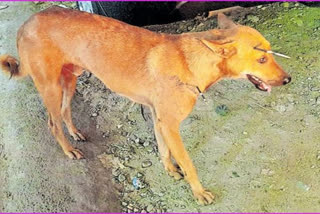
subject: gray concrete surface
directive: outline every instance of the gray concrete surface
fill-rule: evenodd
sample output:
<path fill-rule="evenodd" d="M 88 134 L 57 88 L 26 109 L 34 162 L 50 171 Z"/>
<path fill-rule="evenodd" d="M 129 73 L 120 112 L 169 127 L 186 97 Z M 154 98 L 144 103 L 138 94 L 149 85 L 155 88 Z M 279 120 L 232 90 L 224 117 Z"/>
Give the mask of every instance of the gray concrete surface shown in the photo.
<path fill-rule="evenodd" d="M 320 212 L 320 74 L 320 39 L 320 7 L 306 7 L 299 3 L 284 2 L 244 9 L 228 15 L 239 23 L 256 28 L 270 41 L 274 50 L 291 56 L 290 60 L 277 57 L 277 61 L 292 75 L 293 81 L 285 87 L 273 88 L 270 95 L 257 90 L 246 80 L 224 80 L 214 85 L 206 93 L 207 105 L 200 98 L 192 114 L 184 121 L 181 130 L 185 145 L 198 170 L 199 177 L 204 186 L 216 194 L 216 201 L 211 206 L 199 206 L 194 200 L 188 184 L 184 181 L 175 181 L 166 174 L 159 159 L 152 130 L 147 126 L 140 113 L 140 107 L 106 89 L 102 83 L 93 76 L 84 75 L 79 80 L 73 106 L 75 122 L 89 138 L 88 143 L 75 143 L 87 156 L 87 160 L 73 161 L 67 159 L 47 129 L 46 114 L 38 94 L 29 78 L 19 82 L 11 81 L 0 73 L 0 211 L 23 212 L 70 211 L 68 212 L 113 211 L 136 212 L 142 211 L 160 212 Z M 41 8 L 32 3 L 9 3 L 1 2 L 0 5 L 8 4 L 9 8 L 0 11 L 0 53 L 16 53 L 15 44 L 15 33 L 21 23 L 31 14 Z M 175 33 L 206 30 L 217 26 L 215 17 L 209 18 L 199 17 L 195 19 L 166 25 L 148 27 L 155 31 Z M 230 110 L 224 114 L 215 109 L 223 104 Z M 139 189 L 134 188 L 132 179 L 137 179 L 141 184 Z M 48 4 L 40 4 L 44 9 Z"/>

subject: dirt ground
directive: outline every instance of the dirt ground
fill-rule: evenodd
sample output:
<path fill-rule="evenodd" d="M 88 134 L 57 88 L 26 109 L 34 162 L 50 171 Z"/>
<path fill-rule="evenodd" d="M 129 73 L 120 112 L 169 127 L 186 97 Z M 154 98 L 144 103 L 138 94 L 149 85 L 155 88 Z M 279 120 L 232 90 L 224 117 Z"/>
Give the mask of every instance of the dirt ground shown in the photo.
<path fill-rule="evenodd" d="M 203 185 L 217 195 L 214 204 L 207 206 L 200 206 L 194 201 L 188 184 L 184 181 L 175 181 L 166 174 L 160 161 L 150 121 L 145 122 L 141 114 L 140 106 L 111 92 L 97 79 L 88 73 L 79 78 L 76 95 L 73 101 L 73 111 L 75 120 L 79 127 L 89 138 L 87 143 L 73 143 L 85 152 L 87 159 L 79 161 L 68 160 L 54 140 L 47 127 L 46 113 L 41 100 L 30 78 L 18 82 L 8 81 L 8 77 L 0 75 L 0 212 L 180 212 L 320 212 L 320 206 L 320 74 L 320 39 L 320 7 L 309 7 L 299 3 L 284 2 L 248 8 L 229 14 L 234 21 L 257 28 L 271 43 L 274 50 L 289 55 L 292 59 L 276 58 L 293 79 L 289 85 L 273 89 L 271 95 L 257 90 L 246 80 L 224 80 L 213 86 L 205 93 L 207 104 L 199 97 L 197 104 L 190 116 L 182 123 L 181 132 L 188 151 L 196 166 Z M 15 35 L 18 28 L 28 16 L 47 5 L 21 2 L 1 2 L 0 5 L 9 5 L 7 9 L 0 10 L 0 53 L 16 54 Z M 216 26 L 216 19 L 200 16 L 195 19 L 161 26 L 150 26 L 146 28 L 156 31 L 175 33 L 206 30 Z"/>

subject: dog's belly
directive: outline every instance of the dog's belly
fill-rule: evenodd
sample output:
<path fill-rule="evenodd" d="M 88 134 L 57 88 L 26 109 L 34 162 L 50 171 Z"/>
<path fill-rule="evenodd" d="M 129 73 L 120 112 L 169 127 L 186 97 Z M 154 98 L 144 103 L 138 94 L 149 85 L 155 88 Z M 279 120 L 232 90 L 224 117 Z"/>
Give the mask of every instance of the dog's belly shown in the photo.
<path fill-rule="evenodd" d="M 146 75 L 143 77 L 139 77 L 139 75 L 118 73 L 111 70 L 106 70 L 102 71 L 91 71 L 100 81 L 104 83 L 105 86 L 115 93 L 119 95 L 127 98 L 134 102 L 149 106 L 153 103 L 151 99 L 150 94 L 153 88 L 151 85 L 154 85 L 152 80 Z"/>

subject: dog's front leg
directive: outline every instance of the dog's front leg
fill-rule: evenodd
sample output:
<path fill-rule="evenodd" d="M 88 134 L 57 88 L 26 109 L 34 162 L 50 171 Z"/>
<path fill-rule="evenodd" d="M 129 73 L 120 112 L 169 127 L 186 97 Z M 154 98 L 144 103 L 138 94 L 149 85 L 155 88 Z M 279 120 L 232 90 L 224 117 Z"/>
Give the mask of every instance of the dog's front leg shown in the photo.
<path fill-rule="evenodd" d="M 179 128 L 180 122 L 175 122 L 163 120 L 159 119 L 156 125 L 168 148 L 170 152 L 182 170 L 185 178 L 190 185 L 194 196 L 200 204 L 204 205 L 211 204 L 213 201 L 214 197 L 212 193 L 204 189 L 201 184 L 198 178 L 196 170 L 183 144 L 181 137 L 179 133 Z"/>
<path fill-rule="evenodd" d="M 183 178 L 183 173 L 172 163 L 170 150 L 169 149 L 164 140 L 162 135 L 161 134 L 160 126 L 159 125 L 159 121 L 160 121 L 156 116 L 155 110 L 152 107 L 151 109 L 154 125 L 154 130 L 158 146 L 158 151 L 159 149 L 161 159 L 165 169 L 168 173 L 171 176 L 175 178 L 173 179 L 179 180 Z"/>

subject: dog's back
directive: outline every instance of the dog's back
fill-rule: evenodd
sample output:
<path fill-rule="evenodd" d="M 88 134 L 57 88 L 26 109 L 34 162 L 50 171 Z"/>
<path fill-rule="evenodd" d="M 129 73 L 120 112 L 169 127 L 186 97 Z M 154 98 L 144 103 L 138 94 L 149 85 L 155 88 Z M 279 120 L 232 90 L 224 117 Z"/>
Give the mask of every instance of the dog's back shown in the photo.
<path fill-rule="evenodd" d="M 34 15 L 20 28 L 17 40 L 20 58 L 29 53 L 21 53 L 27 50 L 32 52 L 34 48 L 36 53 L 40 51 L 42 56 L 46 50 L 50 51 L 49 55 L 57 60 L 61 60 L 65 63 L 71 63 L 90 71 L 94 71 L 95 75 L 105 83 L 110 88 L 121 93 L 128 93 L 123 89 L 119 89 L 119 86 L 124 86 L 130 84 L 135 77 L 138 84 L 143 85 L 139 80 L 146 80 L 147 74 L 141 76 L 141 72 L 145 70 L 142 63 L 135 63 L 133 62 L 146 60 L 149 51 L 153 47 L 162 42 L 165 38 L 161 34 L 155 33 L 145 29 L 136 27 L 113 19 L 83 12 L 57 7 L 55 6 L 40 12 Z M 62 55 L 64 59 L 59 59 Z M 142 71 L 137 74 L 137 70 Z"/>

